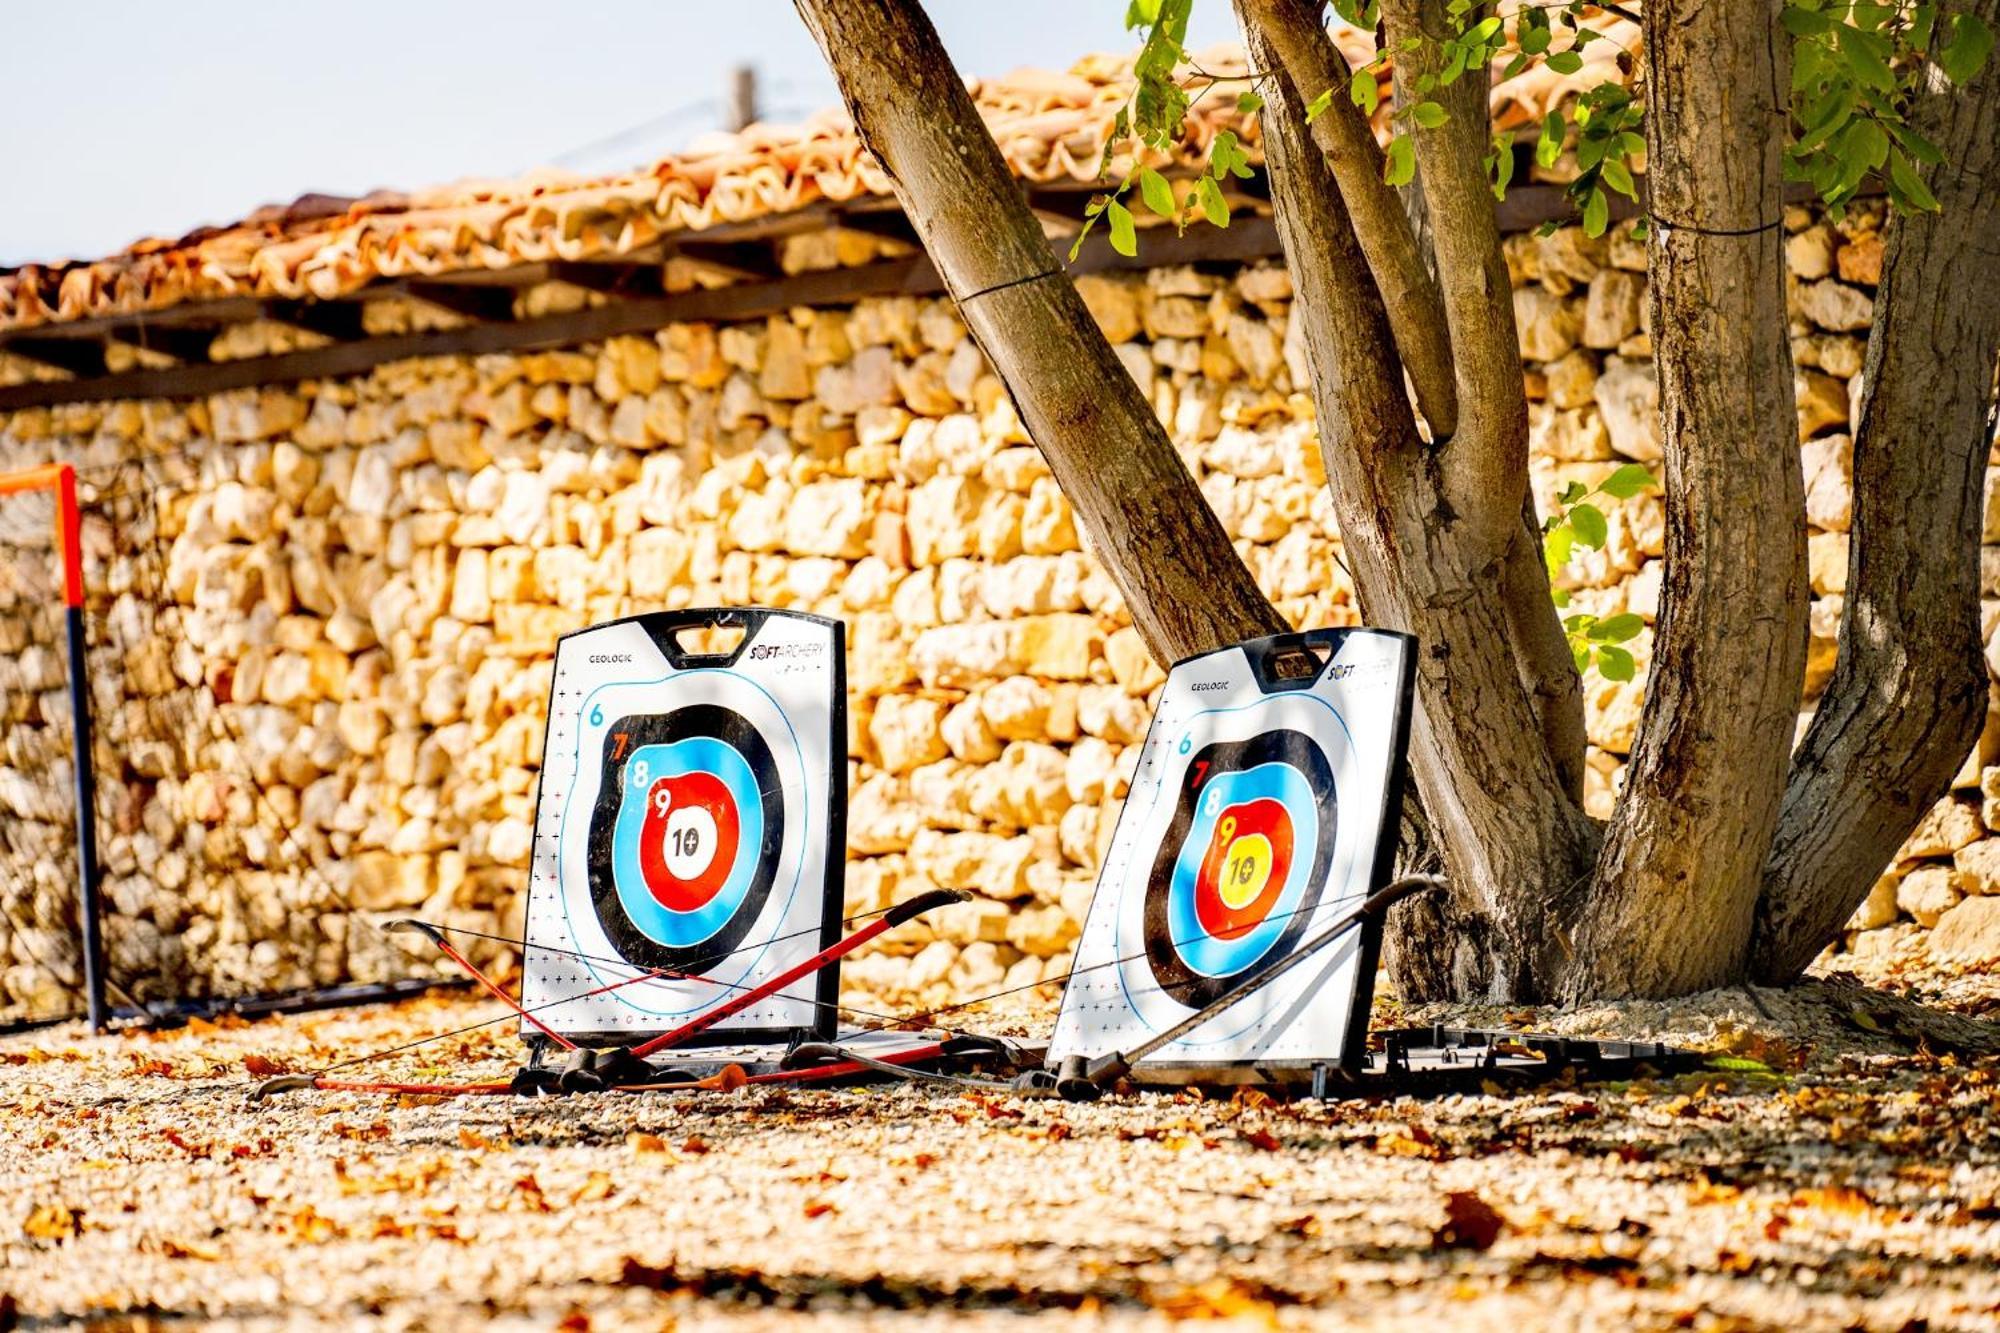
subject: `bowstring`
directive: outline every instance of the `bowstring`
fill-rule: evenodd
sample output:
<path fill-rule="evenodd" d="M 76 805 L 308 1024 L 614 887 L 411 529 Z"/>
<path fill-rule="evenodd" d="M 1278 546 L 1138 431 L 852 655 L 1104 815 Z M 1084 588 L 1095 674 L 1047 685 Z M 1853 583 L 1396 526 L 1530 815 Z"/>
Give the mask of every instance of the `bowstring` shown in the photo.
<path fill-rule="evenodd" d="M 984 1038 L 992 1035 L 928 1020 L 953 1013 L 1142 959 L 1148 954 L 1143 950 L 1080 967 L 1074 966 L 1057 975 L 1001 989 L 939 1007 L 920 1008 L 903 1015 L 891 1015 L 813 998 L 783 997 L 793 1003 L 881 1020 L 878 1025 L 858 1024 L 849 1036 L 908 1030 L 911 1024 L 942 1031 L 954 1036 Z M 568 996 L 331 1064 L 316 1072 L 321 1075 L 492 1026 L 589 997 L 588 995 Z M 461 927 L 436 926 L 439 930 L 555 953 L 634 970 L 636 975 L 616 984 L 620 986 L 667 978 L 625 960 L 610 960 L 547 944 L 530 944 L 522 940 Z M 1329 906 L 1323 902 L 1266 917 L 1266 921 L 1282 920 Z M 704 977 L 685 978 L 739 991 L 753 987 Z M 887 913 L 888 908 L 841 919 L 843 925 Z M 1148 985 L 1135 988 L 1137 994 L 1166 993 L 1164 986 Z M 1175 949 L 1203 937 L 1167 941 Z M 731 951 L 743 952 L 777 942 L 772 940 Z M 779 939 L 818 932 L 802 931 Z M 1359 917 L 1351 925 L 1361 926 Z"/>

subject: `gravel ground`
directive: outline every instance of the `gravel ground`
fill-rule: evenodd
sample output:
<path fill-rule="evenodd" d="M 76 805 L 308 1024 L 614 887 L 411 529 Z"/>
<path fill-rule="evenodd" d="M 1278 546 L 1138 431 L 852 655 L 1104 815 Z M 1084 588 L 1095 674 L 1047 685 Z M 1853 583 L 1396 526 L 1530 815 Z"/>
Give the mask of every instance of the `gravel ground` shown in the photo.
<path fill-rule="evenodd" d="M 168 1034 L 89 1038 L 72 1026 L 0 1041 L 0 1326 L 138 1328 L 197 1321 L 227 1327 L 759 1328 L 835 1318 L 854 1324 L 1014 1324 L 1022 1315 L 1124 1328 L 1212 1317 L 1258 1327 L 1440 1328 L 1993 1328 L 2000 1319 L 2000 1148 L 1994 1132 L 1997 1028 L 1967 1017 L 2000 1013 L 2000 978 L 1875 977 L 1959 1015 L 1843 979 L 1561 1014 L 1547 1011 L 1380 1013 L 1381 1022 L 1440 1017 L 1677 1040 L 1764 1065 L 1662 1079 L 1411 1100 L 1279 1101 L 1142 1094 L 1082 1107 L 930 1089 L 627 1094 L 535 1101 L 302 1093 L 250 1107 L 251 1069 L 308 1068 L 491 1015 L 492 1003 L 463 998 Z M 405 1077 L 505 1076 L 519 1047 L 503 1025 L 434 1044 L 373 1067 Z"/>

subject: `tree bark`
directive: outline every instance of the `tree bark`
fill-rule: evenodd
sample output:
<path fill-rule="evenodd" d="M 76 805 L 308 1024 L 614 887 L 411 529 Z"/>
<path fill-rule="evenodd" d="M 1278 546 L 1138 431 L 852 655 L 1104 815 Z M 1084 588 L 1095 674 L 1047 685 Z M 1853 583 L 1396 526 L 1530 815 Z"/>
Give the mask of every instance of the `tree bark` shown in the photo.
<path fill-rule="evenodd" d="M 1986 711 L 1987 673 L 1981 655 L 1979 587 L 1984 475 L 1993 433 L 1993 373 L 2000 347 L 2000 62 L 1990 58 L 1966 89 L 1954 89 L 1935 72 L 1914 113 L 1915 127 L 1942 150 L 1945 165 L 1925 171 L 1942 211 L 1892 217 L 1865 369 L 1860 421 L 1854 447 L 1854 502 L 1846 606 L 1836 667 L 1794 761 L 1757 918 L 1752 967 L 1760 980 L 1790 982 L 1833 939 L 1929 806 L 1942 795 L 1977 739 Z M 2000 1 L 1967 6 L 1992 26 L 2000 26 Z"/>
<path fill-rule="evenodd" d="M 1309 127 L 1344 201 L 1355 235 L 1390 315 L 1395 344 L 1433 439 L 1447 439 L 1457 432 L 1458 406 L 1442 297 L 1417 236 L 1394 191 L 1383 179 L 1384 157 L 1368 118 L 1347 94 L 1352 70 L 1319 19 L 1323 5 L 1297 0 L 1248 0 L 1242 8 L 1247 23 L 1253 16 L 1292 85 L 1309 99 L 1330 88 L 1333 100 Z"/>
<path fill-rule="evenodd" d="M 1460 442 L 1428 443 L 1418 432 L 1389 333 L 1389 317 L 1327 166 L 1306 135 L 1300 97 L 1269 48 L 1256 8 L 1244 0 L 1238 10 L 1255 64 L 1267 72 L 1263 126 L 1279 230 L 1290 268 L 1312 370 L 1320 436 L 1344 547 L 1368 622 L 1412 632 L 1421 642 L 1412 763 L 1443 852 L 1451 886 L 1449 898 L 1392 917 L 1391 963 L 1400 991 L 1413 998 L 1476 993 L 1507 1000 L 1537 996 L 1547 987 L 1547 916 L 1588 867 L 1594 831 L 1567 794 L 1516 666 L 1505 608 L 1493 595 L 1508 543 L 1520 528 L 1522 491 L 1478 496 L 1466 489 L 1466 472 L 1487 462 L 1467 457 Z"/>
<path fill-rule="evenodd" d="M 1151 652 L 1163 663 L 1286 628 L 1251 576 L 1147 402 L 1101 334 L 1050 247 L 922 8 L 913 0 L 797 0 L 797 8 L 820 45 L 865 145 L 881 163 L 970 330 L 1012 396 L 1018 412 L 1074 509 L 1088 544 L 1116 581 Z"/>
<path fill-rule="evenodd" d="M 1651 210 L 1651 318 L 1665 437 L 1666 573 L 1639 738 L 1606 839 L 1563 993 L 1570 997 L 1679 994 L 1735 981 L 1743 975 L 1758 889 L 1772 843 L 1803 677 L 1807 606 L 1802 484 L 1783 291 L 1780 158 L 1786 124 L 1788 65 L 1777 0 L 1737 6 L 1655 0 L 1644 8 L 1649 113 L 1646 118 Z"/>

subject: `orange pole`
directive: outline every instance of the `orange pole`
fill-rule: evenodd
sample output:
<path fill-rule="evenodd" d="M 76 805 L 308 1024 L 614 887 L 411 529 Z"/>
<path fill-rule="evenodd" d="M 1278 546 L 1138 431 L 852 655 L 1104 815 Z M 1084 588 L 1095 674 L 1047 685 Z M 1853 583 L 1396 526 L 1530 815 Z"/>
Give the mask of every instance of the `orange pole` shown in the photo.
<path fill-rule="evenodd" d="M 65 605 L 73 610 L 84 607 L 84 588 L 79 511 L 75 472 L 68 464 L 58 465 L 57 493 L 58 499 L 58 534 L 63 554 Z"/>
<path fill-rule="evenodd" d="M 88 1022 L 95 1031 L 104 1032 L 110 1015 L 105 998 L 105 958 L 102 934 L 99 876 L 95 837 L 95 793 L 86 662 L 87 648 L 79 510 L 74 467 L 65 463 L 54 463 L 0 476 L 0 496 L 46 489 L 55 490 L 57 503 L 57 533 L 63 561 L 70 701 L 72 706 L 81 917 Z"/>
<path fill-rule="evenodd" d="M 73 476 L 73 469 L 69 464 L 52 463 L 12 473 L 0 474 L 0 496 L 50 488 L 58 485 L 63 474 L 68 473 Z"/>
<path fill-rule="evenodd" d="M 65 605 L 79 609 L 85 604 L 80 533 L 80 519 L 74 467 L 66 463 L 51 463 L 12 473 L 0 474 L 0 496 L 50 489 L 57 494 L 57 534 L 63 561 Z"/>

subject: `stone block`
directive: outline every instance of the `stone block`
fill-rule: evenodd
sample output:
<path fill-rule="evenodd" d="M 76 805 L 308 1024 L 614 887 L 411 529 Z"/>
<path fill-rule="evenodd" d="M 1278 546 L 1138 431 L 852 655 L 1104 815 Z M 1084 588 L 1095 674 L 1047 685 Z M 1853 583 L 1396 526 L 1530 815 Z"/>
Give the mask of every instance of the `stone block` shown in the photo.
<path fill-rule="evenodd" d="M 1977 803 L 1967 796 L 1953 795 L 1935 804 L 1910 835 L 1896 855 L 1897 862 L 1949 856 L 1981 839 L 1986 831 L 1981 821 Z"/>
<path fill-rule="evenodd" d="M 1935 927 L 1941 915 L 1957 904 L 1964 895 L 1959 887 L 1956 871 L 1948 866 L 1922 865 L 1906 873 L 1896 887 L 1896 904 L 1900 911 L 1926 928 Z"/>
<path fill-rule="evenodd" d="M 1622 457 L 1649 463 L 1663 458 L 1657 382 L 1653 365 L 1619 357 L 1608 358 L 1596 386 L 1596 400 L 1610 437 L 1611 447 Z"/>
<path fill-rule="evenodd" d="M 1989 967 L 2000 963 L 2000 897 L 1982 896 L 1965 899 L 1942 914 L 1928 936 L 1927 947 L 1932 956 L 1945 961 L 1973 966 Z"/>
<path fill-rule="evenodd" d="M 1852 931 L 1874 930 L 1892 923 L 1898 918 L 1897 892 L 1902 878 L 1900 874 L 1890 873 L 1878 879 L 1867 897 L 1847 922 L 1846 929 Z"/>

